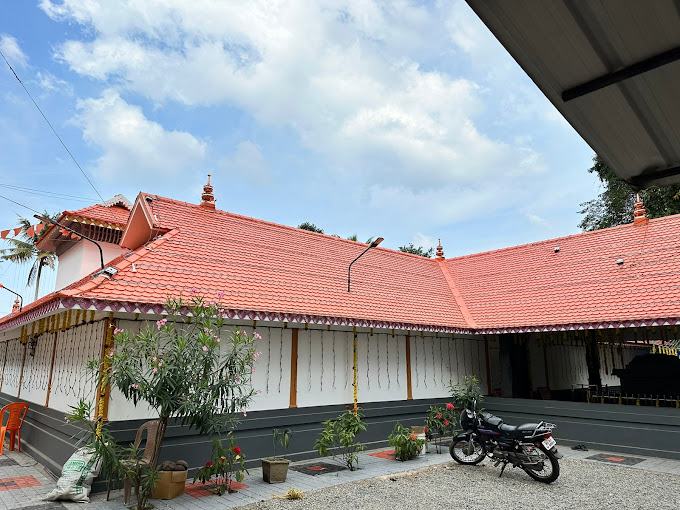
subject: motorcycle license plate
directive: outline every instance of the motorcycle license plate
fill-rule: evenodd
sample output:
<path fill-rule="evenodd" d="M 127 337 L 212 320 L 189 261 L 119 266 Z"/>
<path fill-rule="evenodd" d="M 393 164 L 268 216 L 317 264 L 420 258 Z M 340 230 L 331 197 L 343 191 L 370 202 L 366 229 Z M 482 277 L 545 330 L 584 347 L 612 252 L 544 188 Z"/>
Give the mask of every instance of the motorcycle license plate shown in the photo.
<path fill-rule="evenodd" d="M 554 438 L 552 437 L 550 437 L 543 441 L 542 442 L 543 446 L 548 450 L 550 450 L 554 447 L 556 446 L 556 442 Z"/>

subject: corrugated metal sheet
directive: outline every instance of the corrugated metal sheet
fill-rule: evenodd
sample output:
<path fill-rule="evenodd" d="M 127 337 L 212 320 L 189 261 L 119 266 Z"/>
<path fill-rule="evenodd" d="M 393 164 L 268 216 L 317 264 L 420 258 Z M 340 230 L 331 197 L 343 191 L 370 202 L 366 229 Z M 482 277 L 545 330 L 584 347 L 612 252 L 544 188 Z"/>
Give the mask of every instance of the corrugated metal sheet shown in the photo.
<path fill-rule="evenodd" d="M 677 97 L 680 80 L 680 59 L 565 102 L 562 97 L 563 92 L 593 80 L 622 70 L 680 46 L 680 2 L 671 0 L 642 1 L 638 0 L 594 1 L 544 0 L 466 0 L 470 6 L 542 91 L 578 132 L 621 178 L 640 187 L 680 182 L 680 102 Z"/>

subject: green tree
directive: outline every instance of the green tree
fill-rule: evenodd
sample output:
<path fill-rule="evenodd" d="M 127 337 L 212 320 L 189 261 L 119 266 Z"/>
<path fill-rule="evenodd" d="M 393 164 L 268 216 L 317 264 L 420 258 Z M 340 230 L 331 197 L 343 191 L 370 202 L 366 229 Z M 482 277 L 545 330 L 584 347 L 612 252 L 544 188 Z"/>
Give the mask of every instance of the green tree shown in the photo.
<path fill-rule="evenodd" d="M 580 204 L 582 208 L 579 213 L 585 215 L 578 226 L 585 231 L 591 231 L 633 222 L 634 205 L 636 198 L 636 190 L 630 185 L 617 177 L 601 158 L 596 155 L 593 159 L 593 166 L 588 169 L 588 173 L 595 173 L 600 180 L 602 189 L 597 198 Z M 643 201 L 649 218 L 655 218 L 680 213 L 680 185 L 653 187 L 640 191 L 640 197 Z"/>
<path fill-rule="evenodd" d="M 318 227 L 313 223 L 309 222 L 304 222 L 297 226 L 297 228 L 298 228 L 306 230 L 323 234 L 324 233 L 323 229 L 322 229 Z"/>
<path fill-rule="evenodd" d="M 39 250 L 36 246 L 37 242 L 49 227 L 46 225 L 38 232 L 34 231 L 30 236 L 27 231 L 31 226 L 31 220 L 19 216 L 18 224 L 22 229 L 19 238 L 11 238 L 6 240 L 12 247 L 0 250 L 0 259 L 12 262 L 22 265 L 33 263 L 28 275 L 26 286 L 30 287 L 35 285 L 35 291 L 34 300 L 38 300 L 40 280 L 44 266 L 54 270 L 57 258 L 55 253 L 43 251 Z M 51 215 L 45 211 L 42 216 L 56 220 L 58 214 Z"/>
<path fill-rule="evenodd" d="M 150 464 L 151 470 L 155 469 L 169 419 L 174 418 L 183 424 L 195 428 L 199 433 L 210 435 L 221 434 L 237 425 L 240 411 L 244 415 L 255 394 L 250 382 L 254 363 L 259 355 L 253 341 L 260 338 L 259 334 L 247 335 L 244 331 L 236 329 L 220 338 L 220 331 L 225 322 L 224 310 L 219 302 L 208 302 L 203 297 L 193 296 L 188 303 L 181 299 L 169 299 L 166 305 L 169 316 L 160 320 L 152 327 L 148 325 L 138 333 L 114 329 L 114 346 L 104 359 L 90 361 L 90 368 L 101 375 L 100 385 L 111 384 L 136 405 L 142 400 L 158 414 L 160 423 L 156 439 L 156 453 Z M 150 494 L 149 486 L 139 497 L 138 510 L 144 510 Z M 180 313 L 188 308 L 191 313 L 191 322 L 187 321 Z"/>
<path fill-rule="evenodd" d="M 421 246 L 415 247 L 413 243 L 411 243 L 407 246 L 399 246 L 399 251 L 412 254 L 417 255 L 428 258 L 431 258 L 434 253 L 434 248 L 429 248 L 431 249 L 426 250 Z"/>
<path fill-rule="evenodd" d="M 347 240 L 358 242 L 358 238 L 357 234 L 354 234 L 347 237 Z M 364 244 L 370 244 L 373 242 L 374 238 L 373 236 L 369 238 L 368 239 Z"/>

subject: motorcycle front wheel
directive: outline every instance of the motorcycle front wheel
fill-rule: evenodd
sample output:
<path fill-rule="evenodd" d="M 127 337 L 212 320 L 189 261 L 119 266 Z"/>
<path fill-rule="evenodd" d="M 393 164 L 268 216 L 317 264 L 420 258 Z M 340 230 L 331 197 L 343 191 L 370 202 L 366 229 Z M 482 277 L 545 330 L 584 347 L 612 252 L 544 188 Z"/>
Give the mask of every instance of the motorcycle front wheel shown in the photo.
<path fill-rule="evenodd" d="M 559 477 L 560 469 L 558 461 L 554 454 L 550 451 L 541 448 L 539 449 L 535 449 L 532 455 L 539 458 L 543 461 L 540 469 L 537 467 L 522 466 L 526 473 L 537 481 L 545 483 L 551 483 Z"/>
<path fill-rule="evenodd" d="M 480 442 L 475 438 L 466 439 L 462 438 L 456 439 L 454 437 L 449 449 L 451 457 L 458 463 L 466 465 L 472 465 L 477 464 L 485 458 L 485 453 L 484 448 Z"/>

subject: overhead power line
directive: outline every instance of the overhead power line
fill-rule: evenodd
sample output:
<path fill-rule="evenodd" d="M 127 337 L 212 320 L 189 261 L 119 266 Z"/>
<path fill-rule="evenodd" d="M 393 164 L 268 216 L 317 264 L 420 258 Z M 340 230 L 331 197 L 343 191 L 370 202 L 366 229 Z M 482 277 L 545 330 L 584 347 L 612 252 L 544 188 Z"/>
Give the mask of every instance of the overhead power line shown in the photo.
<path fill-rule="evenodd" d="M 17 80 L 25 91 L 33 103 L 49 126 L 64 148 L 87 181 L 103 202 L 105 198 L 103 198 L 87 175 L 83 170 L 73 155 L 68 148 L 52 125 L 38 105 L 31 95 L 6 58 L 4 54 L 0 51 L 0 54 Z"/>
<path fill-rule="evenodd" d="M 59 199 L 63 199 L 74 200 L 92 203 L 97 201 L 95 200 L 97 199 L 76 196 L 49 191 L 45 190 L 41 190 L 29 188 L 8 184 L 0 184 L 0 187 L 15 191 L 43 196 L 51 197 Z"/>

